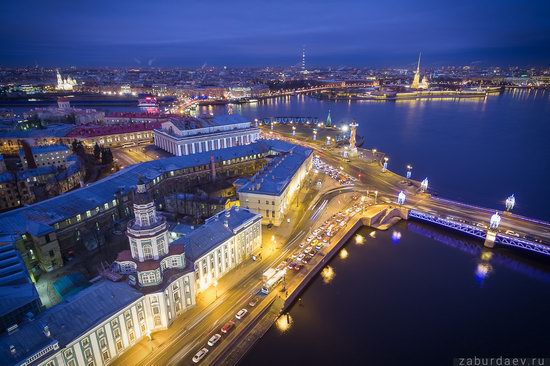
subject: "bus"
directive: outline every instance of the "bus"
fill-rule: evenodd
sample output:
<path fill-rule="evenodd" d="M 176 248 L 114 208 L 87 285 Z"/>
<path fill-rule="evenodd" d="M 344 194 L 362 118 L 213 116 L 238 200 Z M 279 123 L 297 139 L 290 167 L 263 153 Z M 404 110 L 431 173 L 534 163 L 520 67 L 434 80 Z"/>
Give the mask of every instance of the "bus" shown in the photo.
<path fill-rule="evenodd" d="M 272 277 L 264 281 L 264 285 L 262 286 L 261 291 L 262 293 L 267 295 L 270 291 L 280 283 L 283 282 L 286 273 L 286 269 L 282 269 L 280 270 L 275 272 Z"/>

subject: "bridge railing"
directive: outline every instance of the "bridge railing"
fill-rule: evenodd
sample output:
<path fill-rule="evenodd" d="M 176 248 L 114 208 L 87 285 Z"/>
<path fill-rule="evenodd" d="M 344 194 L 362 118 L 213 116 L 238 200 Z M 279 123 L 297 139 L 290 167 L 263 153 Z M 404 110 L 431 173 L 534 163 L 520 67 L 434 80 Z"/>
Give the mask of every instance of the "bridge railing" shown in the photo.
<path fill-rule="evenodd" d="M 480 228 L 463 223 L 458 222 L 416 210 L 410 210 L 409 217 L 418 219 L 457 230 L 477 237 L 485 240 L 487 235 L 486 231 Z M 505 235 L 498 232 L 495 239 L 495 243 L 510 246 L 535 252 L 546 255 L 550 255 L 550 246 L 529 241 L 525 239 L 521 239 L 517 237 Z"/>

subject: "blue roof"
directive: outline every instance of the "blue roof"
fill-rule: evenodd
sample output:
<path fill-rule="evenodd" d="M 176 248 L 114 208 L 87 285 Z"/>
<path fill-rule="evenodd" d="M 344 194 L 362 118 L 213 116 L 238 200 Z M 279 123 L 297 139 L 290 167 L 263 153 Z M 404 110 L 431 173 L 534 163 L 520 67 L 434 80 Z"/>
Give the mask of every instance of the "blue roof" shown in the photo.
<path fill-rule="evenodd" d="M 77 189 L 56 197 L 0 214 L 0 234 L 25 234 L 28 221 L 37 221 L 47 225 L 52 225 L 56 223 L 86 212 L 113 200 L 117 192 L 127 193 L 135 188 L 138 178 L 142 176 L 149 180 L 156 178 L 165 173 L 185 168 L 209 164 L 211 155 L 217 162 L 255 154 L 266 153 L 270 147 L 268 141 L 260 141 L 251 144 L 227 148 L 210 152 L 199 153 L 191 155 L 166 158 L 132 165 L 104 179 L 83 188 Z"/>
<path fill-rule="evenodd" d="M 65 145 L 60 144 L 56 144 L 54 145 L 50 145 L 32 146 L 31 149 L 33 154 L 41 154 L 54 152 L 61 151 L 67 151 L 70 149 Z M 20 154 L 24 154 L 24 150 L 22 147 L 19 151 Z"/>
<path fill-rule="evenodd" d="M 64 137 L 77 126 L 64 124 L 62 125 L 49 125 L 48 128 L 42 129 L 18 130 L 8 130 L 0 131 L 0 138 L 16 138 L 20 139 L 29 138 L 35 138 L 58 137 Z"/>
<path fill-rule="evenodd" d="M 0 174 L 0 183 L 4 183 L 14 181 L 15 179 L 14 175 L 10 172 L 5 172 Z"/>
<path fill-rule="evenodd" d="M 52 165 L 48 165 L 50 166 L 42 166 L 37 168 L 29 169 L 17 172 L 17 175 L 19 179 L 24 180 L 28 178 L 41 176 L 43 175 L 56 174 L 57 172 L 57 167 Z"/>
<path fill-rule="evenodd" d="M 239 227 L 248 221 L 253 219 L 260 220 L 261 216 L 245 208 L 232 207 L 230 210 L 221 212 L 206 220 L 205 224 L 199 227 L 187 235 L 173 242 L 173 243 L 184 242 L 186 255 L 191 261 L 195 261 L 220 244 L 230 238 L 238 232 Z M 228 226 L 226 227 L 224 223 L 227 218 Z M 225 217 L 227 211 L 230 217 Z"/>
<path fill-rule="evenodd" d="M 277 196 L 281 194 L 290 182 L 293 176 L 304 162 L 312 153 L 311 149 L 277 140 L 272 140 L 269 146 L 270 150 L 274 150 L 284 153 L 277 156 L 248 182 L 238 189 L 238 193 L 253 193 Z"/>
<path fill-rule="evenodd" d="M 0 336 L 0 358 L 10 364 L 19 362 L 31 356 L 56 340 L 62 348 L 99 323 L 144 295 L 124 282 L 115 283 L 107 280 L 103 280 L 83 290 L 69 300 L 61 303 L 47 310 L 39 315 L 33 320 L 20 325 L 17 331 L 9 335 L 5 333 Z M 10 345 L 15 346 L 16 353 L 15 357 L 10 354 Z M 51 334 L 48 338 L 44 333 L 44 325 L 48 327 Z"/>

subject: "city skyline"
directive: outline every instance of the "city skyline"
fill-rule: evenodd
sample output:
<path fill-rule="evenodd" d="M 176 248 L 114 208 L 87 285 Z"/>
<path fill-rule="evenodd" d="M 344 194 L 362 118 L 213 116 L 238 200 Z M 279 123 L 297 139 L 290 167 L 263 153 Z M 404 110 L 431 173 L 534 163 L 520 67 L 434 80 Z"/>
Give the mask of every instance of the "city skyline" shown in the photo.
<path fill-rule="evenodd" d="M 426 57 L 425 66 L 466 64 L 473 65 L 546 65 L 550 55 L 548 4 L 542 1 L 531 2 L 527 7 L 514 1 L 459 4 L 443 4 L 426 0 L 419 5 L 399 1 L 389 6 L 382 4 L 365 4 L 353 1 L 337 6 L 331 2 L 297 3 L 286 1 L 261 5 L 246 1 L 212 5 L 166 2 L 156 5 L 137 3 L 96 3 L 92 6 L 58 0 L 54 5 L 37 2 L 5 5 L 1 16 L 1 39 L 4 46 L 0 52 L 3 66 L 147 66 L 170 67 L 179 66 L 198 67 L 202 65 L 221 66 L 285 66 L 300 65 L 303 47 L 307 51 L 307 64 L 312 67 L 333 66 L 411 66 L 421 50 Z"/>

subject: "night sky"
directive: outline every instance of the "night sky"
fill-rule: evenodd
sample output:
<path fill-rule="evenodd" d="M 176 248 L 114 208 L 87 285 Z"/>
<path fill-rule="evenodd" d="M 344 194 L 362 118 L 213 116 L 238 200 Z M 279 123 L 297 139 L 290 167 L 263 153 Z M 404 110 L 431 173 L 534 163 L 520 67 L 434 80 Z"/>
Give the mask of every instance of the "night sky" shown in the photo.
<path fill-rule="evenodd" d="M 159 0 L 140 1 L 26 0 L 12 1 L 4 0 L 0 6 L 0 65 L 7 66 L 39 65 L 45 66 L 200 66 L 204 64 L 218 66 L 287 66 L 299 63 L 302 46 L 306 48 L 308 66 L 408 66 L 413 65 L 418 53 L 422 51 L 425 65 L 464 64 L 499 65 L 550 65 L 550 0 L 477 0 L 473 1 L 413 0 L 304 1 L 300 0 L 257 1 Z"/>

